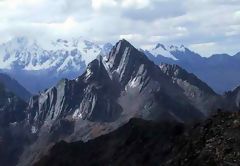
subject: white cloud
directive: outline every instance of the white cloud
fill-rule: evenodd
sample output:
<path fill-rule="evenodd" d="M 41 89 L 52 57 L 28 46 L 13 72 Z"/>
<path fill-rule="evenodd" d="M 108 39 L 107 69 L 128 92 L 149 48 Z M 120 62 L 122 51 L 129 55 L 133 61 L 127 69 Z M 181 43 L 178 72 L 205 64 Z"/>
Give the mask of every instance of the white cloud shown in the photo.
<path fill-rule="evenodd" d="M 234 15 L 234 19 L 238 20 L 239 22 L 240 18 L 240 10 L 239 10 L 235 12 Z"/>
<path fill-rule="evenodd" d="M 125 39 L 130 41 L 131 43 L 131 41 L 134 42 L 140 41 L 143 40 L 143 36 L 140 34 L 124 34 L 126 35 L 121 35 L 120 34 L 119 39 Z"/>
<path fill-rule="evenodd" d="M 112 7 L 117 5 L 117 2 L 114 0 L 92 0 L 92 7 L 97 10 L 98 10 L 104 7 Z"/>
<path fill-rule="evenodd" d="M 212 42 L 207 42 L 209 43 L 201 43 L 195 44 L 191 44 L 189 47 L 194 50 L 203 55 L 205 55 L 209 56 L 215 52 L 213 51 L 217 51 L 215 50 L 216 48 L 216 43 Z"/>
<path fill-rule="evenodd" d="M 183 44 L 190 47 L 196 51 L 200 51 L 205 55 L 209 55 L 213 53 L 228 52 L 226 53 L 233 54 L 239 51 L 240 35 L 240 17 L 239 12 L 240 4 L 240 0 L 203 0 L 199 1 L 193 0 L 187 0 L 183 1 L 175 0 L 80 0 L 56 0 L 52 1 L 48 0 L 0 0 L 0 35 L 1 33 L 0 43 L 16 36 L 24 36 L 48 39 L 55 37 L 73 37 L 84 36 L 90 39 L 96 40 L 101 43 L 106 42 L 114 42 L 121 38 L 125 38 L 129 40 L 138 47 L 148 47 L 159 42 L 165 44 Z M 208 44 L 213 42 L 214 45 Z"/>
<path fill-rule="evenodd" d="M 122 7 L 127 8 L 135 8 L 139 9 L 147 7 L 150 5 L 150 0 L 122 0 L 122 4 L 121 2 Z"/>

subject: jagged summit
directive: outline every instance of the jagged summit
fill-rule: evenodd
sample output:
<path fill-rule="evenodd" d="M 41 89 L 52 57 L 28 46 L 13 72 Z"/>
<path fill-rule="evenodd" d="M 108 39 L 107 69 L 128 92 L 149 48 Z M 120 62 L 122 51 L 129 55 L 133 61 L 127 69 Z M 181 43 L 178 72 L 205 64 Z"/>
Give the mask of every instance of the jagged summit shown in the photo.
<path fill-rule="evenodd" d="M 118 69 L 117 71 L 122 72 L 124 67 L 131 67 L 126 69 L 133 70 L 134 68 L 135 67 L 139 67 L 139 64 L 144 64 L 149 63 L 153 64 L 147 57 L 147 56 L 138 50 L 131 44 L 127 41 L 127 40 L 123 39 L 116 43 L 116 44 L 113 48 L 109 54 L 106 59 L 106 62 L 109 66 L 111 71 Z"/>
<path fill-rule="evenodd" d="M 102 56 L 98 56 L 97 59 L 93 60 L 92 62 L 88 64 L 87 68 L 84 74 L 78 78 L 78 79 L 82 77 L 83 76 L 87 79 L 95 79 L 97 81 L 104 80 L 102 81 L 106 80 L 110 80 L 110 78 L 106 69 L 104 66 L 103 62 L 103 58 Z"/>
<path fill-rule="evenodd" d="M 189 48 L 186 48 L 183 44 L 179 46 L 173 45 L 169 46 L 169 49 L 168 50 L 173 52 L 176 51 L 182 52 L 187 51 L 185 50 Z"/>
<path fill-rule="evenodd" d="M 157 64 L 159 64 L 162 62 L 173 64 L 174 63 L 180 63 L 186 61 L 194 61 L 197 57 L 198 61 L 201 57 L 200 55 L 195 53 L 188 48 L 183 45 L 178 46 L 174 45 L 166 46 L 162 44 L 158 43 L 156 46 L 151 49 L 147 50 L 144 51 L 145 54 L 152 60 Z"/>
<path fill-rule="evenodd" d="M 165 46 L 163 44 L 159 43 L 155 46 L 155 49 L 161 48 L 165 50 L 167 50 Z"/>
<path fill-rule="evenodd" d="M 107 58 L 107 62 L 110 66 L 110 69 L 113 70 L 117 69 L 118 67 L 129 66 L 126 64 L 133 63 L 138 63 L 136 62 L 140 60 L 145 61 L 149 61 L 146 56 L 142 53 L 140 52 L 126 40 L 124 39 L 123 39 L 118 42 L 117 43 L 113 48 L 109 54 L 109 55 Z"/>
<path fill-rule="evenodd" d="M 171 49 L 170 47 L 166 47 L 165 45 L 158 43 L 155 47 L 147 51 L 144 52 L 149 56 L 150 55 L 156 58 L 159 56 L 164 56 L 162 57 L 168 58 L 172 60 L 178 60 L 176 57 L 171 54 Z"/>

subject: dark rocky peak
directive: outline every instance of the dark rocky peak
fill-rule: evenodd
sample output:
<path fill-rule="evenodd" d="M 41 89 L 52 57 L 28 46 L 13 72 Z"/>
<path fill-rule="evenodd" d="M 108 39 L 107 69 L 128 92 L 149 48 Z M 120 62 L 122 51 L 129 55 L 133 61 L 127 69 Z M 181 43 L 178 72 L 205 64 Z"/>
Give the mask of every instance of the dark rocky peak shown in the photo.
<path fill-rule="evenodd" d="M 99 81 L 109 80 L 110 78 L 107 71 L 104 66 L 103 64 L 102 57 L 103 56 L 99 56 L 98 58 L 94 60 L 90 63 L 88 65 L 86 70 L 83 75 L 78 78 L 82 79 L 80 78 L 83 77 L 85 78 L 85 81 L 89 82 L 94 80 Z"/>
<path fill-rule="evenodd" d="M 122 39 L 114 46 L 109 55 L 107 59 L 108 64 L 109 63 L 111 71 L 115 70 L 123 65 L 123 63 L 129 64 L 131 63 L 135 63 L 132 61 L 145 61 L 143 60 L 149 61 L 146 56 L 142 53 L 140 52 L 126 40 L 124 39 Z"/>
<path fill-rule="evenodd" d="M 164 77 L 162 73 L 154 63 L 148 59 L 146 55 L 138 50 L 127 41 L 123 39 L 118 42 L 113 48 L 108 57 L 106 61 L 107 68 L 114 78 L 116 78 L 120 82 L 123 87 L 127 85 L 131 79 L 132 79 L 138 76 L 142 78 L 142 80 L 146 80 L 145 78 L 149 77 L 151 75 L 158 78 L 163 77 Z"/>
<path fill-rule="evenodd" d="M 121 91 L 124 92 L 121 96 L 119 100 L 126 113 L 133 112 L 139 115 L 139 114 L 144 118 L 148 117 L 151 119 L 156 119 L 160 117 L 163 119 L 169 117 L 176 119 L 174 116 L 186 122 L 191 116 L 198 117 L 202 117 L 201 113 L 197 110 L 191 105 L 186 97 L 183 93 L 183 91 L 178 85 L 173 83 L 172 79 L 166 74 L 156 65 L 146 57 L 146 55 L 134 48 L 130 43 L 125 40 L 120 40 L 114 47 L 106 61 L 107 70 L 108 70 L 113 79 L 120 83 Z M 172 105 L 179 105 L 178 109 L 174 106 Z M 168 103 L 176 103 L 171 105 Z M 186 107 L 188 107 L 188 111 L 186 111 Z M 189 117 L 185 117 L 185 115 L 189 115 Z M 165 112 L 163 110 L 169 110 Z M 150 110 L 152 111 L 145 111 Z"/>
<path fill-rule="evenodd" d="M 158 43 L 155 48 L 156 49 L 161 48 L 165 50 L 167 50 L 165 46 L 163 44 L 159 43 Z"/>
<path fill-rule="evenodd" d="M 124 39 L 121 40 L 117 43 L 116 44 L 112 49 L 109 54 L 107 58 L 107 61 L 109 64 L 110 69 L 113 70 L 117 69 L 120 64 L 121 60 L 127 57 L 129 53 L 133 48 L 133 47 L 129 42 Z"/>

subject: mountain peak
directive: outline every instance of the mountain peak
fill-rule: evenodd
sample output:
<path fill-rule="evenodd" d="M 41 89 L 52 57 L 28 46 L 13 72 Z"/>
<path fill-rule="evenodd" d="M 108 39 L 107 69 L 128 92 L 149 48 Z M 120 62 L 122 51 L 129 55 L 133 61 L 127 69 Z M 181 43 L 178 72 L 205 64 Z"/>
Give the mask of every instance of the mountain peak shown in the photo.
<path fill-rule="evenodd" d="M 126 60 L 130 58 L 125 59 L 127 58 L 126 57 L 130 55 L 131 56 L 132 56 L 131 52 L 132 50 L 136 50 L 127 40 L 123 39 L 121 40 L 117 43 L 116 44 L 113 48 L 109 54 L 108 58 L 107 56 L 107 61 L 112 69 L 112 70 L 116 69 L 119 65 L 121 60 Z"/>
<path fill-rule="evenodd" d="M 122 49 L 129 48 L 134 48 L 134 46 L 129 42 L 125 39 L 120 39 L 122 40 L 119 40 L 116 44 L 117 47 Z"/>
<path fill-rule="evenodd" d="M 154 48 L 150 50 L 150 52 L 154 57 L 158 57 L 160 55 L 169 59 L 177 60 L 177 58 L 172 55 L 170 51 L 169 47 L 166 47 L 162 44 L 158 43 Z"/>
<path fill-rule="evenodd" d="M 176 51 L 185 52 L 187 48 L 186 48 L 183 44 L 179 46 L 173 45 L 172 44 L 169 48 L 169 51 Z"/>
<path fill-rule="evenodd" d="M 159 43 L 155 46 L 155 49 L 161 48 L 165 50 L 167 50 L 165 46 L 163 44 Z"/>

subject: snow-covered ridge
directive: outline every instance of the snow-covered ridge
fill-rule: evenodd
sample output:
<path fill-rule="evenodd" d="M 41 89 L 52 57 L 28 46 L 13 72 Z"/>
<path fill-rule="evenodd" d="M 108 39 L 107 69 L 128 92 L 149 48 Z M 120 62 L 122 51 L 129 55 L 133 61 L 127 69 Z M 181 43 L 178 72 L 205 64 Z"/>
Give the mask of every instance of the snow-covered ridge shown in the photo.
<path fill-rule="evenodd" d="M 39 42 L 35 40 L 30 39 L 23 37 L 18 37 L 20 38 L 15 38 L 7 42 L 0 45 L 0 69 L 14 69 L 16 68 L 29 71 L 34 70 L 32 71 L 39 70 L 54 69 L 59 72 L 66 72 L 66 70 L 78 70 L 93 60 L 100 54 L 106 54 L 111 48 L 110 44 L 105 45 L 101 46 L 93 42 L 85 40 L 82 38 L 72 39 L 70 40 L 58 39 L 54 41 L 44 41 L 44 43 Z"/>
<path fill-rule="evenodd" d="M 172 46 L 166 46 L 162 44 L 158 43 L 160 44 L 158 44 L 153 48 L 147 51 L 150 53 L 154 56 L 157 57 L 157 56 L 161 56 L 175 60 L 178 60 L 178 58 L 176 58 L 173 54 L 173 52 L 185 52 L 187 48 L 183 45 L 179 46 L 170 45 Z"/>

